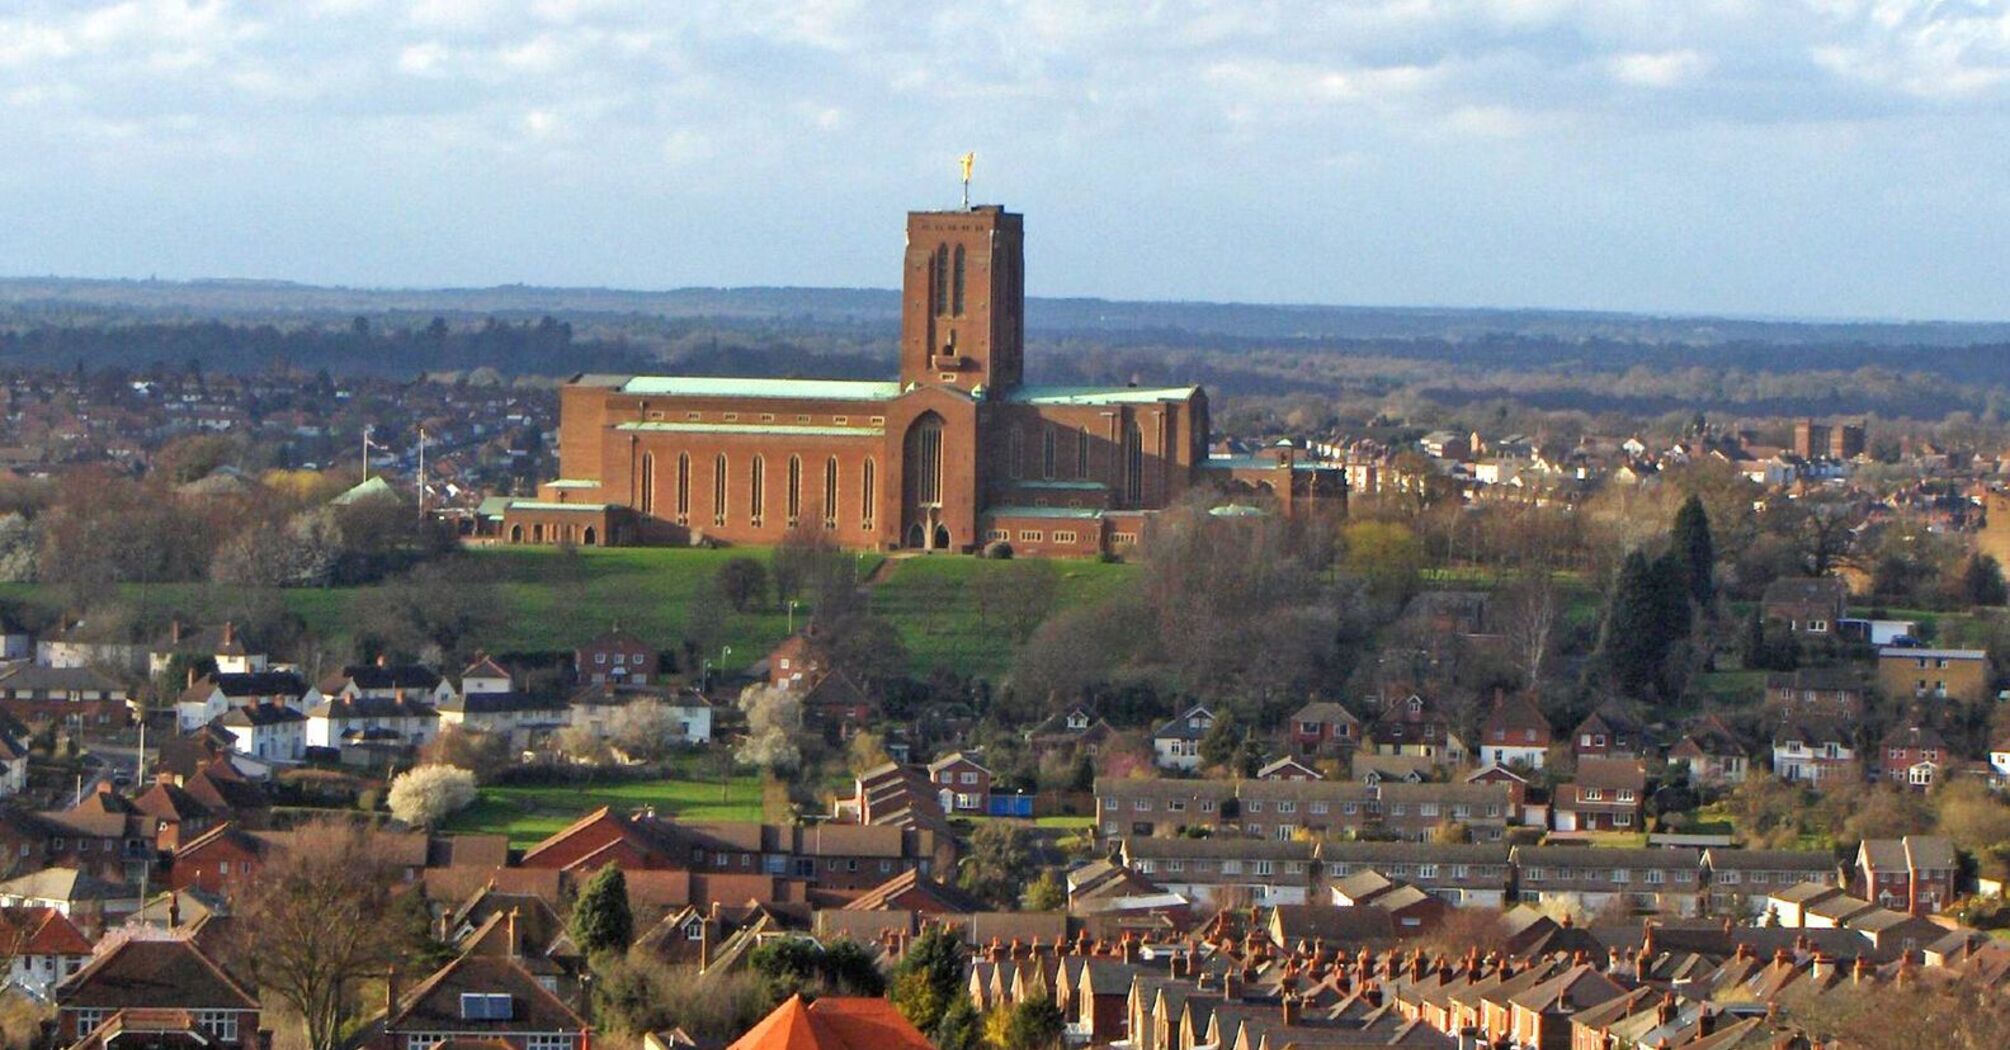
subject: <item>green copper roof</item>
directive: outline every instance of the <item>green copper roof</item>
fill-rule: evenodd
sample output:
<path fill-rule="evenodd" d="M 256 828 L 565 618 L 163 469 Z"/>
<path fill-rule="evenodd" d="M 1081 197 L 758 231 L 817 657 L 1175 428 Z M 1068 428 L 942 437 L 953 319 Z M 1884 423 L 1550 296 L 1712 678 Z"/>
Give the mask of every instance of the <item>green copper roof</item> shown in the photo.
<path fill-rule="evenodd" d="M 614 429 L 626 431 L 684 433 L 807 436 L 824 437 L 884 437 L 884 428 L 879 427 L 761 423 L 644 422 L 617 423 Z"/>
<path fill-rule="evenodd" d="M 993 506 L 985 508 L 984 515 L 990 518 L 1040 518 L 1090 520 L 1101 518 L 1104 512 L 1096 508 L 1024 506 Z"/>
<path fill-rule="evenodd" d="M 596 480 L 580 479 L 558 479 L 544 483 L 550 487 L 568 489 L 574 489 L 597 488 L 602 483 Z"/>
<path fill-rule="evenodd" d="M 1191 399 L 1200 389 L 1195 386 L 1159 388 L 1098 387 L 1052 387 L 1028 386 L 1015 389 L 1005 394 L 1005 400 L 1014 403 L 1041 405 L 1076 405 L 1083 406 L 1145 404 Z"/>
<path fill-rule="evenodd" d="M 600 512 L 607 510 L 610 505 L 605 503 L 567 503 L 527 500 L 512 500 L 507 507 L 511 510 Z"/>
<path fill-rule="evenodd" d="M 1011 482 L 1014 486 L 1028 488 L 1072 490 L 1095 491 L 1108 489 L 1107 483 L 1095 481 L 1081 480 L 1022 479 Z"/>
<path fill-rule="evenodd" d="M 706 396 L 814 400 L 875 401 L 891 400 L 900 393 L 898 382 L 888 381 L 806 380 L 716 377 L 636 376 L 627 380 L 621 387 L 623 393 L 662 396 Z"/>

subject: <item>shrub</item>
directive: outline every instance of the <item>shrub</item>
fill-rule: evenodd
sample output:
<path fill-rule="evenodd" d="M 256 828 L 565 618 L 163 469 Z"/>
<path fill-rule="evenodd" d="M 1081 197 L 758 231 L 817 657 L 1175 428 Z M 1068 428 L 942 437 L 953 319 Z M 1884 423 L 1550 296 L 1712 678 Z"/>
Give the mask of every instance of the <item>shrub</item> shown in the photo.
<path fill-rule="evenodd" d="M 415 827 L 434 827 L 454 813 L 473 803 L 478 795 L 474 773 L 457 767 L 436 764 L 419 766 L 397 776 L 390 785 L 388 801 L 393 817 Z"/>

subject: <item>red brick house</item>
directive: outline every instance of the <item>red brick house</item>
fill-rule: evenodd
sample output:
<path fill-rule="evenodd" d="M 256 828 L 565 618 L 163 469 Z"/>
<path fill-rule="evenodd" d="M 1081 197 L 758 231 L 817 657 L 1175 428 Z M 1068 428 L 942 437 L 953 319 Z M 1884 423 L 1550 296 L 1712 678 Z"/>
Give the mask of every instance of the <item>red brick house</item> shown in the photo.
<path fill-rule="evenodd" d="M 1441 764 L 1458 764 L 1464 761 L 1465 752 L 1462 744 L 1453 732 L 1449 717 L 1433 703 L 1415 694 L 1386 703 L 1367 731 L 1367 738 L 1374 746 L 1375 753 L 1383 755 L 1404 755 L 1429 758 Z"/>
<path fill-rule="evenodd" d="M 399 995 L 394 983 L 390 996 L 391 1006 L 373 1050 L 435 1050 L 445 1044 L 513 1050 L 588 1050 L 590 1026 L 512 956 L 469 953 L 450 962 L 408 992 Z"/>
<path fill-rule="evenodd" d="M 1290 718 L 1290 746 L 1293 754 L 1301 758 L 1344 757 L 1360 745 L 1362 726 L 1360 720 L 1339 703 L 1328 701 L 1313 701 L 1300 708 Z"/>
<path fill-rule="evenodd" d="M 223 823 L 188 842 L 174 853 L 168 878 L 170 889 L 181 890 L 192 888 L 227 895 L 233 888 L 253 881 L 267 858 L 290 847 L 296 835 L 316 833 L 313 829 L 279 831 L 246 829 L 234 823 Z M 381 833 L 372 838 L 378 848 L 387 851 L 386 861 L 401 872 L 405 881 L 417 881 L 428 864 L 430 840 L 424 832 Z"/>
<path fill-rule="evenodd" d="M 993 776 L 988 769 L 961 752 L 955 752 L 929 764 L 928 773 L 931 783 L 935 785 L 939 801 L 945 813 L 987 813 Z"/>
<path fill-rule="evenodd" d="M 1543 769 L 1552 739 L 1552 729 L 1533 697 L 1525 692 L 1513 696 L 1499 695 L 1481 729 L 1477 749 L 1481 763 L 1502 766 L 1523 766 L 1535 770 Z"/>
<path fill-rule="evenodd" d="M 117 1036 L 121 1046 L 135 1042 L 148 1047 L 216 1048 L 220 1050 L 263 1050 L 270 1047 L 270 1033 L 262 1030 L 259 1001 L 191 940 L 128 940 L 104 951 L 57 989 L 56 1043 L 74 1049 L 110 1047 Z"/>
<path fill-rule="evenodd" d="M 1639 722 L 1612 703 L 1597 709 L 1576 728 L 1572 735 L 1572 752 L 1579 758 L 1636 758 L 1642 756 L 1644 745 L 1644 731 Z"/>
<path fill-rule="evenodd" d="M 1554 826 L 1557 831 L 1632 831 L 1640 828 L 1644 802 L 1646 777 L 1643 765 L 1638 760 L 1586 758 L 1579 760 L 1574 781 L 1556 786 L 1552 810 Z"/>
<path fill-rule="evenodd" d="M 812 629 L 791 636 L 780 643 L 768 654 L 768 677 L 771 685 L 787 688 L 803 688 L 821 677 L 822 665 L 815 652 L 811 639 Z"/>
<path fill-rule="evenodd" d="M 1852 877 L 1852 893 L 1884 907 L 1921 915 L 1941 912 L 1955 899 L 1959 865 L 1951 840 L 1941 836 L 1906 836 L 1899 839 L 1865 839 L 1860 845 Z"/>
<path fill-rule="evenodd" d="M 660 670 L 659 655 L 653 647 L 618 627 L 581 645 L 574 652 L 575 675 L 581 683 L 630 682 L 646 684 L 655 680 Z"/>
<path fill-rule="evenodd" d="M 1765 588 L 1761 601 L 1762 616 L 1767 621 L 1783 624 L 1795 635 L 1810 637 L 1834 636 L 1839 630 L 1839 622 L 1844 616 L 1848 591 L 1843 581 L 1835 577 L 1776 579 Z"/>
<path fill-rule="evenodd" d="M 879 720 L 880 705 L 867 691 L 843 671 L 825 674 L 810 685 L 803 699 L 804 721 L 806 725 L 823 731 L 828 738 L 846 741 L 861 728 Z"/>
<path fill-rule="evenodd" d="M 1928 790 L 1941 780 L 1941 771 L 1947 768 L 1951 758 L 1949 747 L 1939 733 L 1931 727 L 1916 723 L 1896 725 L 1880 742 L 1876 767 L 1879 779 L 1920 791 Z"/>

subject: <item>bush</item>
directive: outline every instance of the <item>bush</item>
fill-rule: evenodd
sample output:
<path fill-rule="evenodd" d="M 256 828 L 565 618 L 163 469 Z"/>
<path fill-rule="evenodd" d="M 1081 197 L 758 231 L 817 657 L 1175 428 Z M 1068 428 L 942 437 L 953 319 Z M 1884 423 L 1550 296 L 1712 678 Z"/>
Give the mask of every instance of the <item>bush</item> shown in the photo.
<path fill-rule="evenodd" d="M 449 816 L 473 803 L 478 795 L 474 773 L 457 767 L 436 764 L 419 766 L 400 775 L 391 782 L 388 801 L 393 816 L 411 826 L 429 828 L 436 826 Z"/>
<path fill-rule="evenodd" d="M 984 558 L 1000 560 L 1011 559 L 1014 555 L 1013 548 L 1009 542 L 1002 540 L 996 540 L 988 543 L 981 549 L 980 556 Z"/>

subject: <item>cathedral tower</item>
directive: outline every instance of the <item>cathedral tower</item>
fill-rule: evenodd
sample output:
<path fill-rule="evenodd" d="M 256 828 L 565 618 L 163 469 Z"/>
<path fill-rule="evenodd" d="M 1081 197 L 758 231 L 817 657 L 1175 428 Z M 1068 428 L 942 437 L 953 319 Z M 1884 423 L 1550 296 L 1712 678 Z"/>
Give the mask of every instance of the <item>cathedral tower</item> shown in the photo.
<path fill-rule="evenodd" d="M 1022 216 L 992 204 L 959 210 L 909 213 L 902 300 L 901 385 L 948 385 L 964 391 L 1009 389 L 1019 384 L 1022 376 L 1024 299 Z"/>

